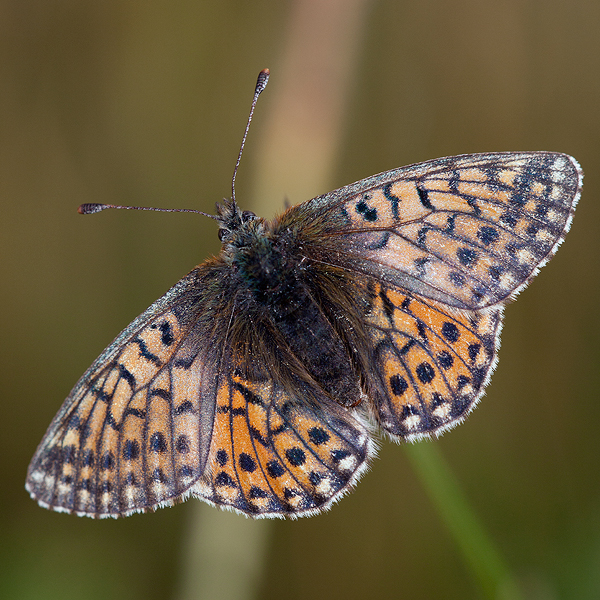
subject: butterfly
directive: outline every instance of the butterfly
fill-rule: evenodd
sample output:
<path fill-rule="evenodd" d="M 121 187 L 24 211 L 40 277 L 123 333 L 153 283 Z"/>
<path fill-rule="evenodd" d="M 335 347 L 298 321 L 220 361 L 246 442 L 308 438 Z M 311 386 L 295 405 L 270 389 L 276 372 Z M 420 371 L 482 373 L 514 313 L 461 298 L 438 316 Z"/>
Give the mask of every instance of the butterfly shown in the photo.
<path fill-rule="evenodd" d="M 300 517 L 324 511 L 353 487 L 376 453 L 376 437 L 381 431 L 395 441 L 413 441 L 439 434 L 461 422 L 477 404 L 495 366 L 505 304 L 523 289 L 555 252 L 569 228 L 584 176 L 577 162 L 568 155 L 550 152 L 504 152 L 454 156 L 420 163 L 378 174 L 292 207 L 270 222 L 239 208 L 234 196 L 216 206 L 222 252 L 197 266 L 133 322 L 105 350 L 74 387 L 48 429 L 29 466 L 26 488 L 43 508 L 93 517 L 118 517 L 171 505 L 191 497 L 254 517 Z"/>

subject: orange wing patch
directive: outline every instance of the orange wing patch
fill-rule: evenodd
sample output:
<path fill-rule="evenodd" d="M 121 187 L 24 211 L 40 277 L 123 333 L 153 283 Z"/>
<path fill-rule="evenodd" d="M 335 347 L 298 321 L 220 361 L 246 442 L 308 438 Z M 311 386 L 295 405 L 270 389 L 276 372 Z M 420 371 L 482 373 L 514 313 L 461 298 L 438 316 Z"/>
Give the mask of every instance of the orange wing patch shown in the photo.
<path fill-rule="evenodd" d="M 329 399 L 310 400 L 313 390 L 307 390 L 306 397 L 291 396 L 281 390 L 273 380 L 257 383 L 234 375 L 222 381 L 218 393 L 214 432 L 210 456 L 210 473 L 194 486 L 192 493 L 216 504 L 258 517 L 298 516 L 326 508 L 352 486 L 366 467 L 368 459 L 373 452 L 372 443 L 364 425 Z"/>
<path fill-rule="evenodd" d="M 407 293 L 374 284 L 371 289 L 372 309 L 368 321 L 375 350 L 376 371 L 383 381 L 385 392 L 374 398 L 375 412 L 381 427 L 389 433 L 409 440 L 432 434 L 438 434 L 461 421 L 472 408 L 482 393 L 496 361 L 496 349 L 502 315 L 499 309 L 479 313 L 455 312 L 433 301 L 425 301 Z"/>

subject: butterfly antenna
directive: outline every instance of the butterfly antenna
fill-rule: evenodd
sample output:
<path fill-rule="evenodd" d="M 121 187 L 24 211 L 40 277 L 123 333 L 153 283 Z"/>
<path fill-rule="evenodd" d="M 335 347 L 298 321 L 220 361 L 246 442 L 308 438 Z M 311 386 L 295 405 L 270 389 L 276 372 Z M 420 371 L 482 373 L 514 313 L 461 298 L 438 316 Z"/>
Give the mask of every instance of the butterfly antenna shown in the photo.
<path fill-rule="evenodd" d="M 79 206 L 78 211 L 81 214 L 94 214 L 109 209 L 139 210 L 161 212 L 182 212 L 199 214 L 217 220 L 221 218 L 198 210 L 190 209 L 175 209 L 118 205 L 93 203 L 87 203 Z M 250 111 L 236 163 L 232 179 L 232 198 L 235 204 L 235 181 L 243 150 L 258 98 L 267 85 L 270 73 L 269 69 L 265 68 L 259 73 L 252 102 Z"/>
<path fill-rule="evenodd" d="M 235 181 L 237 173 L 250 125 L 258 98 L 267 85 L 270 73 L 269 69 L 265 68 L 259 73 L 252 102 L 249 116 L 242 140 L 240 149 L 234 170 L 232 180 L 232 197 L 234 204 L 236 200 L 235 191 Z"/>
<path fill-rule="evenodd" d="M 199 214 L 213 219 L 218 220 L 218 217 L 198 210 L 190 209 L 174 209 L 149 207 L 129 206 L 106 204 L 87 203 L 79 206 L 78 211 L 81 214 L 94 214 L 107 209 L 114 209 L 137 210 L 161 212 L 182 212 Z"/>

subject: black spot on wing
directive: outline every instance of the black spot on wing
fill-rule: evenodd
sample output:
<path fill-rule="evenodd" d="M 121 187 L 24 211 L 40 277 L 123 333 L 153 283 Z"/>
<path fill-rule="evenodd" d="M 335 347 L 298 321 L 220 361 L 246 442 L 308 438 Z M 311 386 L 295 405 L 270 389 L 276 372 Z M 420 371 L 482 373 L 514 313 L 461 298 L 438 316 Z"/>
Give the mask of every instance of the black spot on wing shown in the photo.
<path fill-rule="evenodd" d="M 365 200 L 366 199 L 361 199 L 356 205 L 356 211 L 363 216 L 364 219 L 369 222 L 373 222 L 377 220 L 378 216 L 377 213 L 377 209 L 369 207 Z"/>
<path fill-rule="evenodd" d="M 159 326 L 161 333 L 161 340 L 164 345 L 169 346 L 173 344 L 174 340 L 171 324 L 167 321 L 163 321 Z"/>
<path fill-rule="evenodd" d="M 428 191 L 424 188 L 423 188 L 421 184 L 417 184 L 417 191 L 420 201 L 423 206 L 429 210 L 434 210 L 434 206 L 431 203 L 428 196 Z"/>
<path fill-rule="evenodd" d="M 120 376 L 124 379 L 133 390 L 136 386 L 136 380 L 134 376 L 123 364 L 119 364 L 119 372 Z"/>
<path fill-rule="evenodd" d="M 385 197 L 390 203 L 393 217 L 398 219 L 399 215 L 398 205 L 399 207 L 400 198 L 391 193 L 392 183 L 387 183 L 383 188 L 383 193 Z"/>
<path fill-rule="evenodd" d="M 139 348 L 139 353 L 141 357 L 151 362 L 157 366 L 161 366 L 162 363 L 158 357 L 154 354 L 148 350 L 147 345 L 143 339 L 137 337 L 132 341 L 137 344 Z"/>

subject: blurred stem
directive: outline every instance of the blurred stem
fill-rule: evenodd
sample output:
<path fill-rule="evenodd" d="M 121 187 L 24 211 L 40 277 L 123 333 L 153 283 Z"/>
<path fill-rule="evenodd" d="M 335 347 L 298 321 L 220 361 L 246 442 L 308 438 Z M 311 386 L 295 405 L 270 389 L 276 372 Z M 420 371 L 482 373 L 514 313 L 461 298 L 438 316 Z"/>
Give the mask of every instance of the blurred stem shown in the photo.
<path fill-rule="evenodd" d="M 193 506 L 190 516 L 190 525 L 187 535 L 187 547 L 183 554 L 182 574 L 179 592 L 176 596 L 176 600 L 243 600 L 257 597 L 262 580 L 265 558 L 271 530 L 271 522 L 263 520 L 252 520 L 230 512 L 222 511 L 193 500 Z"/>
<path fill-rule="evenodd" d="M 417 444 L 407 444 L 404 448 L 416 472 L 443 521 L 449 530 L 461 551 L 468 569 L 476 580 L 487 598 L 494 600 L 521 600 L 522 596 L 517 586 L 514 576 L 466 498 L 457 481 L 440 452 L 437 444 L 424 442 Z"/>

